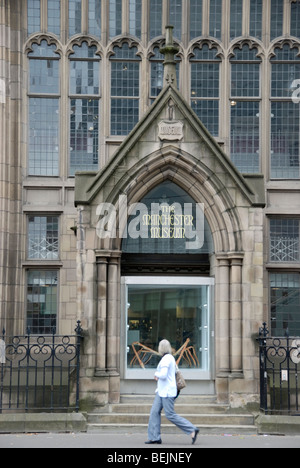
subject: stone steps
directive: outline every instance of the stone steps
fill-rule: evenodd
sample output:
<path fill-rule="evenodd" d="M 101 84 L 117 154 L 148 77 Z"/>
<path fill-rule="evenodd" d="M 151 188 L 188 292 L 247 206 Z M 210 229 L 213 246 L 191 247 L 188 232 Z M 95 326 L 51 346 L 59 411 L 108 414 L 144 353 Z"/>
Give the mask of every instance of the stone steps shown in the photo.
<path fill-rule="evenodd" d="M 237 414 L 230 411 L 230 406 L 218 404 L 214 396 L 181 396 L 177 401 L 175 408 L 177 413 L 189 420 L 200 429 L 201 432 L 207 434 L 211 433 L 218 434 L 224 433 L 233 434 L 256 434 L 257 432 L 254 422 L 254 418 L 252 414 L 244 413 Z M 153 401 L 153 396 L 145 396 L 130 395 L 126 396 L 122 396 L 120 404 L 112 404 L 88 414 L 88 433 L 136 433 L 145 432 L 146 437 L 149 417 L 150 412 Z M 162 412 L 162 433 L 166 433 L 171 434 L 180 432 L 174 425 L 170 423 Z"/>

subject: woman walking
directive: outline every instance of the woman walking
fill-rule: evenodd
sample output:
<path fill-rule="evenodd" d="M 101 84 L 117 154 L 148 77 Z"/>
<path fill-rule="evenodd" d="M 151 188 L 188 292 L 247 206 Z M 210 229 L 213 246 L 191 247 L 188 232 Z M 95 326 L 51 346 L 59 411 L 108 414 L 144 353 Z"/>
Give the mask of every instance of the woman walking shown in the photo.
<path fill-rule="evenodd" d="M 154 377 L 157 382 L 156 396 L 151 410 L 148 428 L 148 440 L 145 444 L 161 444 L 161 413 L 163 408 L 168 420 L 174 424 L 185 433 L 191 436 L 193 445 L 196 441 L 199 431 L 192 423 L 176 414 L 174 409 L 174 405 L 177 395 L 176 376 L 176 363 L 172 353 L 169 341 L 164 340 L 160 342 L 158 351 L 162 357 Z"/>

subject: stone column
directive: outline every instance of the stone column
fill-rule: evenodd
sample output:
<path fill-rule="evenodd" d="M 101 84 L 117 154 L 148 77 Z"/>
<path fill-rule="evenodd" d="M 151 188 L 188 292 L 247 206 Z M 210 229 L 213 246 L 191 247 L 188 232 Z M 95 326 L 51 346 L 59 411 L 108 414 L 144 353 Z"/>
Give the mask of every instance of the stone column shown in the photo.
<path fill-rule="evenodd" d="M 120 376 L 118 368 L 120 348 L 119 323 L 119 299 L 120 277 L 120 271 L 119 266 L 120 256 L 120 252 L 112 252 L 112 256 L 109 260 L 108 267 L 108 281 L 107 312 L 107 371 L 109 375 L 109 403 L 118 403 L 120 398 Z"/>
<path fill-rule="evenodd" d="M 99 377 L 102 376 L 106 376 L 106 342 L 107 338 L 106 336 L 107 314 L 107 291 L 108 287 L 107 282 L 107 277 L 108 261 L 106 257 L 97 258 L 97 292 L 98 290 L 97 299 L 97 306 L 96 329 L 97 338 L 96 341 L 96 365 L 95 376 Z"/>
<path fill-rule="evenodd" d="M 231 258 L 230 292 L 230 348 L 231 370 L 232 374 L 242 374 L 243 370 L 242 341 L 242 271 L 243 255 L 233 255 Z"/>
<path fill-rule="evenodd" d="M 218 347 L 217 356 L 218 354 L 217 363 L 217 374 L 228 374 L 230 371 L 230 262 L 227 257 L 218 256 L 219 263 L 218 272 L 218 296 L 217 298 L 219 310 L 217 324 L 217 331 Z"/>

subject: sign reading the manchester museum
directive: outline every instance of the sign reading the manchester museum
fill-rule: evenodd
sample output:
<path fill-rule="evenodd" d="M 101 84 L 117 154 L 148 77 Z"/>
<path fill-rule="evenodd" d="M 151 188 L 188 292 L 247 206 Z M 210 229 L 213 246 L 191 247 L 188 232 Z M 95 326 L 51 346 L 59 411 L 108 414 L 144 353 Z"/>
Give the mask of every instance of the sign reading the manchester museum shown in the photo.
<path fill-rule="evenodd" d="M 183 126 L 184 126 L 183 122 L 177 121 L 172 121 L 163 121 L 159 122 L 159 131 L 158 136 L 160 140 L 177 141 L 182 140 L 183 138 Z"/>

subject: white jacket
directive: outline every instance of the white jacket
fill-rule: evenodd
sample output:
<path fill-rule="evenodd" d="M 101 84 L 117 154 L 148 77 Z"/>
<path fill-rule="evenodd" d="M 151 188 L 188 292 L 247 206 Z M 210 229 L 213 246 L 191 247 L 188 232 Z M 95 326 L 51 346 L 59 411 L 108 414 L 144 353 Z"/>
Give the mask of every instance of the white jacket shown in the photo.
<path fill-rule="evenodd" d="M 158 379 L 157 389 L 156 391 L 160 397 L 177 397 L 177 388 L 175 375 L 176 371 L 176 363 L 174 357 L 170 354 L 166 354 L 161 360 L 157 368 L 155 375 Z"/>

